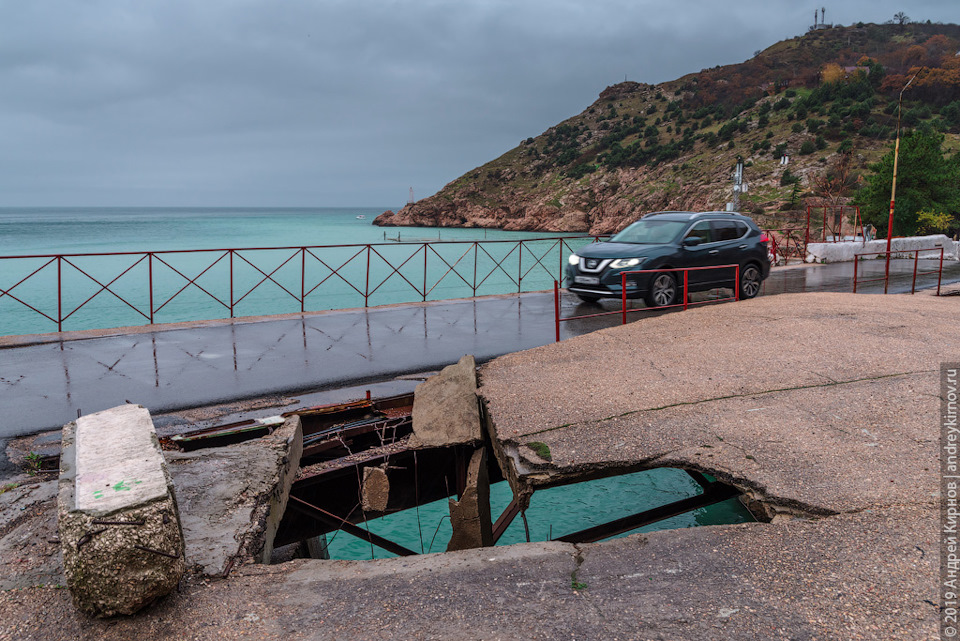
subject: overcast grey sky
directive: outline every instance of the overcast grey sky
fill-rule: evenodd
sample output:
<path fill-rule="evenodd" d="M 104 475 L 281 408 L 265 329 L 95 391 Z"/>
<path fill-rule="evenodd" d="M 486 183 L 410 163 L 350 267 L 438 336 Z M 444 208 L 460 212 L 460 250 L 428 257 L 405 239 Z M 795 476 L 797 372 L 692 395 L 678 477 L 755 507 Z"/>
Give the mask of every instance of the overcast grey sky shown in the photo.
<path fill-rule="evenodd" d="M 0 206 L 402 206 L 412 185 L 418 198 L 431 194 L 456 177 L 586 108 L 605 87 L 625 79 L 657 84 L 714 65 L 742 62 L 757 50 L 806 31 L 815 7 L 826 6 L 827 23 L 884 22 L 902 9 L 913 19 L 960 23 L 960 0 L 849 0 L 831 5 L 780 0 L 685 0 L 662 2 L 635 0 L 0 0 Z"/>

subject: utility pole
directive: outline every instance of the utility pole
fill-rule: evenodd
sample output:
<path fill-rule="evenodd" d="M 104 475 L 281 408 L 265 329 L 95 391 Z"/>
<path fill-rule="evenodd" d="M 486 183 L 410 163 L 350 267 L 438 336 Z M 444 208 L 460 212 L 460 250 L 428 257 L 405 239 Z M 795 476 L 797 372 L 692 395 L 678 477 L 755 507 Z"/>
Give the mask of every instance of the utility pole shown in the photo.
<path fill-rule="evenodd" d="M 743 182 L 743 163 L 742 158 L 738 157 L 735 171 L 733 175 L 733 180 L 734 184 L 733 191 L 733 212 L 740 212 L 740 194 L 747 191 L 747 186 Z"/>
<path fill-rule="evenodd" d="M 885 278 L 885 284 L 884 293 L 887 294 L 889 279 L 889 272 L 891 256 L 891 244 L 893 233 L 893 226 L 897 177 L 901 122 L 902 100 L 903 94 L 923 68 L 920 68 L 906 84 L 900 92 L 898 103 L 898 116 L 894 158 L 891 195 L 888 223 L 886 249 Z"/>

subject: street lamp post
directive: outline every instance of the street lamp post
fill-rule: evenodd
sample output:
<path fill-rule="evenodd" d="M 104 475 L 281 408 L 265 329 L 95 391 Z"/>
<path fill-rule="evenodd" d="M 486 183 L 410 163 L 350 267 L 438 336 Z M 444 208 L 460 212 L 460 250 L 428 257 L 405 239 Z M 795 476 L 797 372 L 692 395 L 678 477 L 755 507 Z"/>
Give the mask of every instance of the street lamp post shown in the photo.
<path fill-rule="evenodd" d="M 888 221 L 886 249 L 885 277 L 884 282 L 884 293 L 886 294 L 888 290 L 890 262 L 891 258 L 891 245 L 893 230 L 893 223 L 895 202 L 900 136 L 902 101 L 903 94 L 916 77 L 922 70 L 922 68 L 913 75 L 900 92 L 898 102 L 898 115 L 892 183 L 891 196 Z"/>

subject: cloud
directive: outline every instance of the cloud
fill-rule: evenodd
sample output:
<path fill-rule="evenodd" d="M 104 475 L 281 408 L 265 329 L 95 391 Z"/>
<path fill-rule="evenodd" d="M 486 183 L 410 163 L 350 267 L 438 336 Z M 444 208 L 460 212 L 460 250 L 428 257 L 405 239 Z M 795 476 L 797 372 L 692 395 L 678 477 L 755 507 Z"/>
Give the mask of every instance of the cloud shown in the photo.
<path fill-rule="evenodd" d="M 804 33 L 810 11 L 783 0 L 726 5 L 710 0 L 664 3 L 619 1 L 383 0 L 324 1 L 212 0 L 86 0 L 0 0 L 4 22 L 0 30 L 0 205 L 403 205 L 409 185 L 423 195 L 587 107 L 604 87 L 624 79 L 656 83 L 719 64 L 739 63 L 777 40 Z M 884 0 L 846 4 L 827 21 L 885 20 L 901 7 Z M 910 15 L 951 22 L 960 18 L 955 1 L 914 2 Z"/>

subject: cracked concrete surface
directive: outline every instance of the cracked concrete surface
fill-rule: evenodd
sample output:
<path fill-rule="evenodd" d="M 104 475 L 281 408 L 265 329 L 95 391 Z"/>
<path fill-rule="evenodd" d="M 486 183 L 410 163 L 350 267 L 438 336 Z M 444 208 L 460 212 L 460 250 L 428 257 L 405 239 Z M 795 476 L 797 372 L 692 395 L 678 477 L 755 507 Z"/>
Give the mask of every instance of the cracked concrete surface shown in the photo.
<path fill-rule="evenodd" d="M 747 490 L 763 493 L 770 507 L 829 514 L 897 504 L 935 505 L 939 364 L 960 354 L 955 304 L 932 297 L 879 297 L 836 294 L 807 294 L 765 298 L 656 318 L 499 358 L 481 367 L 482 390 L 500 440 L 517 445 L 539 440 L 550 447 L 553 463 L 530 482 L 552 484 L 551 475 L 587 473 L 613 465 L 651 467 L 673 466 L 700 469 Z"/>
<path fill-rule="evenodd" d="M 131 638 L 258 639 L 587 639 L 592 640 L 665 639 L 820 639 L 844 641 L 887 639 L 936 640 L 935 582 L 928 579 L 936 572 L 935 510 L 903 507 L 821 519 L 694 528 L 650 533 L 596 544 L 535 543 L 370 562 L 300 560 L 277 566 L 242 566 L 228 579 L 207 584 L 194 580 L 140 616 L 106 622 L 81 619 L 71 607 L 65 591 L 33 589 L 0 593 L 0 607 L 8 614 L 0 628 L 19 632 L 19 638 L 124 640 Z"/>

